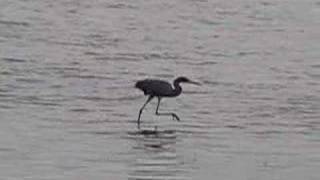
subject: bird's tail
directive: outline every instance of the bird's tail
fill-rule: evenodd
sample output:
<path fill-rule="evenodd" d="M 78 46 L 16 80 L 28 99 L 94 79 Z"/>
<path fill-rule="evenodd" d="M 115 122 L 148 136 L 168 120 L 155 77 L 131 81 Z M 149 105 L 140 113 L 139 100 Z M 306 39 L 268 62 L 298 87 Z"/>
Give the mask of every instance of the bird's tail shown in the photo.
<path fill-rule="evenodd" d="M 139 80 L 137 83 L 136 81 L 135 88 L 142 89 L 142 84 Z"/>
<path fill-rule="evenodd" d="M 137 83 L 136 81 L 135 87 L 143 91 L 146 96 L 147 92 L 146 86 L 144 81 L 138 81 Z"/>

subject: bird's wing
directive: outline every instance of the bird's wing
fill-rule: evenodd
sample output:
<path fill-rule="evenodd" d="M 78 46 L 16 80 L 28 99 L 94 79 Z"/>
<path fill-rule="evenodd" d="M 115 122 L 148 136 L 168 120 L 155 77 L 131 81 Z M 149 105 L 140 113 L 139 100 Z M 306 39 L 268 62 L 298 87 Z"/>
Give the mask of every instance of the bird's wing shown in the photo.
<path fill-rule="evenodd" d="M 145 92 L 144 93 L 146 96 L 147 94 L 157 96 L 169 96 L 173 91 L 172 85 L 168 83 L 168 82 L 160 80 L 149 79 L 145 79 L 147 80 L 138 81 L 135 86 Z"/>
<path fill-rule="evenodd" d="M 152 80 L 154 81 L 150 81 L 150 89 L 155 96 L 166 96 L 170 95 L 173 91 L 172 85 L 167 82 L 159 80 Z"/>

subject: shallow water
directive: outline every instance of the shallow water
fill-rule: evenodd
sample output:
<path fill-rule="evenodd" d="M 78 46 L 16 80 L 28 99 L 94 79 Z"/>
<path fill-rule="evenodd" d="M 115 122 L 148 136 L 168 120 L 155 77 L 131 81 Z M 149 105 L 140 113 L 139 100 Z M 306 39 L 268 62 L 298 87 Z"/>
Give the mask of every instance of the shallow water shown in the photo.
<path fill-rule="evenodd" d="M 0 163 L 1 179 L 56 179 L 128 179 L 132 180 L 149 179 L 241 179 L 245 180 L 264 179 L 318 180 L 320 164 L 320 53 L 319 49 L 320 25 L 320 3 L 312 0 L 302 1 L 295 0 L 289 1 L 266 0 L 224 1 L 169 0 L 163 1 L 108 1 L 100 0 L 92 1 L 74 0 L 64 1 L 34 0 L 0 1 Z M 171 81 L 180 74 L 200 82 L 202 86 L 184 85 L 184 94 L 174 99 L 163 99 L 160 111 L 174 111 L 181 117 L 181 122 L 172 121 L 171 117 L 159 117 L 154 115 L 156 101 L 149 104 L 142 116 L 143 134 L 136 129 L 137 112 L 146 99 L 140 91 L 134 88 L 134 82 L 146 78 L 158 78 Z M 157 133 L 152 132 L 157 125 Z"/>

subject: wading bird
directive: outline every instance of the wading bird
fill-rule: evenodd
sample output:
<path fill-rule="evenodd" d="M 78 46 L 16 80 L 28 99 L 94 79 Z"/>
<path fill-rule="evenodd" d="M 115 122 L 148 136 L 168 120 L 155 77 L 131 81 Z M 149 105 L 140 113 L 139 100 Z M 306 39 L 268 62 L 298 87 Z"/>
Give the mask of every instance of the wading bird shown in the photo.
<path fill-rule="evenodd" d="M 158 111 L 161 99 L 161 98 L 166 97 L 175 97 L 180 95 L 182 91 L 182 89 L 180 85 L 180 83 L 189 83 L 199 85 L 201 85 L 197 82 L 192 81 L 185 77 L 179 77 L 174 80 L 173 84 L 174 88 L 173 88 L 171 84 L 165 81 L 153 79 L 147 79 L 139 81 L 135 84 L 135 87 L 143 91 L 145 96 L 149 96 L 147 100 L 140 109 L 138 118 L 137 122 L 138 126 L 138 129 L 140 129 L 140 118 L 144 108 L 154 97 L 158 97 L 158 102 L 155 114 L 158 115 L 167 115 L 171 116 L 178 121 L 180 121 L 180 118 L 174 113 L 159 113 Z"/>

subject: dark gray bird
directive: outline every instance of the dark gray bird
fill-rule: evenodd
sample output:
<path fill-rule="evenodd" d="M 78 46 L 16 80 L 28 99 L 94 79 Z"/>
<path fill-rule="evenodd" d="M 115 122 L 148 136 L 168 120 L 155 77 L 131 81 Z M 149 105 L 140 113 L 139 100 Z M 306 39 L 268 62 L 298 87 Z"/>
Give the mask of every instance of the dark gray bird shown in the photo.
<path fill-rule="evenodd" d="M 147 79 L 139 81 L 135 84 L 135 87 L 143 91 L 145 96 L 149 96 L 147 100 L 140 109 L 137 124 L 138 122 L 138 129 L 140 129 L 140 118 L 144 108 L 154 97 L 158 97 L 158 102 L 155 114 L 158 115 L 167 115 L 171 116 L 178 121 L 180 121 L 180 118 L 174 113 L 159 113 L 158 111 L 161 99 L 161 98 L 166 97 L 175 97 L 180 95 L 182 91 L 182 89 L 180 85 L 180 83 L 189 83 L 193 84 L 200 85 L 199 83 L 192 81 L 185 77 L 179 77 L 174 80 L 173 84 L 174 88 L 173 88 L 171 84 L 165 81 L 154 79 Z"/>

